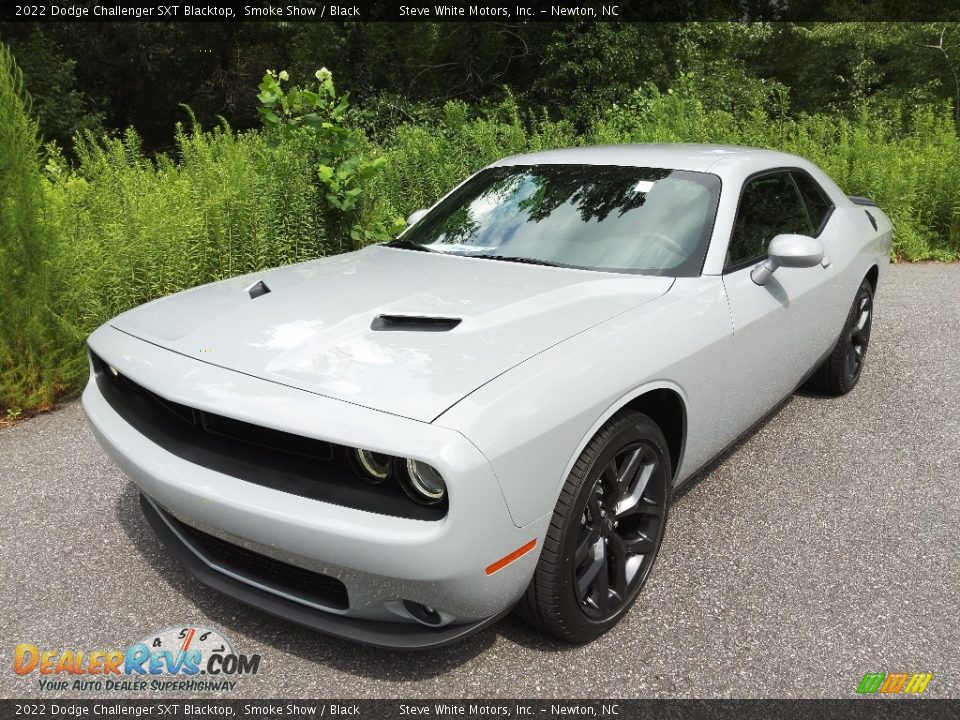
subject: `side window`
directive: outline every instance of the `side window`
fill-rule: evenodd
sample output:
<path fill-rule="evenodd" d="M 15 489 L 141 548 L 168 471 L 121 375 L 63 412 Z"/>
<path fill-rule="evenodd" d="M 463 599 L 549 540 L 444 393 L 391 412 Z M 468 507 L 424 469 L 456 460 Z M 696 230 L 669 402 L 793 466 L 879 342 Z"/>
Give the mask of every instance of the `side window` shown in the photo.
<path fill-rule="evenodd" d="M 808 175 L 804 172 L 793 171 L 792 175 L 808 211 L 813 228 L 814 233 L 819 232 L 823 227 L 825 220 L 833 209 L 833 205 L 818 184 Z"/>
<path fill-rule="evenodd" d="M 812 234 L 813 230 L 806 209 L 788 172 L 784 171 L 761 176 L 749 181 L 743 190 L 728 250 L 726 264 L 728 270 L 765 256 L 768 244 L 777 234 L 786 233 Z"/>

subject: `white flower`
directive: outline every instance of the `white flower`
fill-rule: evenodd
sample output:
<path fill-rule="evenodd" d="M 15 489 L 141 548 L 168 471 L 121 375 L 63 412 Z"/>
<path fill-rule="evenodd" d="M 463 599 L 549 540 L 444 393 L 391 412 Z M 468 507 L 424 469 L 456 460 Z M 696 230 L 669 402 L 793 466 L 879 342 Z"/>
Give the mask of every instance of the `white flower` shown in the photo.
<path fill-rule="evenodd" d="M 287 71 L 286 70 L 282 70 L 279 74 L 279 78 L 281 81 L 285 81 L 289 80 L 289 75 Z"/>
<path fill-rule="evenodd" d="M 317 71 L 316 70 L 315 76 L 321 83 L 328 79 L 332 78 L 332 73 L 325 67 L 323 67 Z"/>

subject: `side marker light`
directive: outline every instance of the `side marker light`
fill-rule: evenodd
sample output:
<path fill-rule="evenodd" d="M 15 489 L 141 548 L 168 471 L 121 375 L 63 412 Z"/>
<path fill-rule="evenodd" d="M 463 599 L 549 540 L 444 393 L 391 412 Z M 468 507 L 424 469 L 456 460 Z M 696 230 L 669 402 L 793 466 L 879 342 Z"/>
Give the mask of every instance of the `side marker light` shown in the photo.
<path fill-rule="evenodd" d="M 488 576 L 495 573 L 521 557 L 533 549 L 536 545 L 536 539 L 534 539 L 497 561 L 486 567 L 485 572 Z"/>

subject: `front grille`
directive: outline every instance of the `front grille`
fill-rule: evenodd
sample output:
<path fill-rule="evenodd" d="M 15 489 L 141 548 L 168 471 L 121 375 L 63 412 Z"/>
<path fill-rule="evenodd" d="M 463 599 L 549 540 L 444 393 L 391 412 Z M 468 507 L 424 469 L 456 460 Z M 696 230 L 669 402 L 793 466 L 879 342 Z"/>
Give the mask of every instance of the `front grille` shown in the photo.
<path fill-rule="evenodd" d="M 347 609 L 349 605 L 346 587 L 340 580 L 323 574 L 301 568 L 269 557 L 211 535 L 191 526 L 175 521 L 177 525 L 208 558 L 227 569 L 233 570 L 243 577 L 257 581 L 295 596 L 337 609 Z"/>
<path fill-rule="evenodd" d="M 349 462 L 350 448 L 324 441 L 279 431 L 200 410 L 166 399 L 119 373 L 115 373 L 105 361 L 91 352 L 97 386 L 106 401 L 129 425 L 156 444 L 186 461 L 229 476 L 298 496 L 390 516 L 423 520 L 441 520 L 447 513 L 447 500 L 435 506 L 419 505 L 407 496 L 398 482 L 385 482 L 373 485 L 358 477 Z"/>
<path fill-rule="evenodd" d="M 333 456 L 333 445 L 328 442 L 284 432 L 196 409 L 163 398 L 122 375 L 114 373 L 101 359 L 94 355 L 95 364 L 106 379 L 126 392 L 141 396 L 187 425 L 196 428 L 198 433 L 206 433 L 219 436 L 233 442 L 254 446 L 275 452 L 294 455 L 317 460 L 331 460 Z"/>

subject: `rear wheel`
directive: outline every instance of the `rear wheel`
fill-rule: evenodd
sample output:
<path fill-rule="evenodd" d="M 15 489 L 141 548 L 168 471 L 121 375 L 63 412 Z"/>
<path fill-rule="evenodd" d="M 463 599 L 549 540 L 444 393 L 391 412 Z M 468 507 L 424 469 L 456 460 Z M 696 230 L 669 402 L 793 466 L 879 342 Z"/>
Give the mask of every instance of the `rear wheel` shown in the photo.
<path fill-rule="evenodd" d="M 871 283 L 865 279 L 860 286 L 837 343 L 830 355 L 811 377 L 806 384 L 806 388 L 835 395 L 842 395 L 852 390 L 858 381 L 863 369 L 869 343 L 873 311 L 873 289 Z"/>
<path fill-rule="evenodd" d="M 649 417 L 636 411 L 624 411 L 614 416 L 587 445 L 562 489 L 547 535 L 534 577 L 519 607 L 523 617 L 555 636 L 571 642 L 587 642 L 606 632 L 622 618 L 636 599 L 651 570 L 660 547 L 667 519 L 671 470 L 669 455 L 663 433 Z"/>

